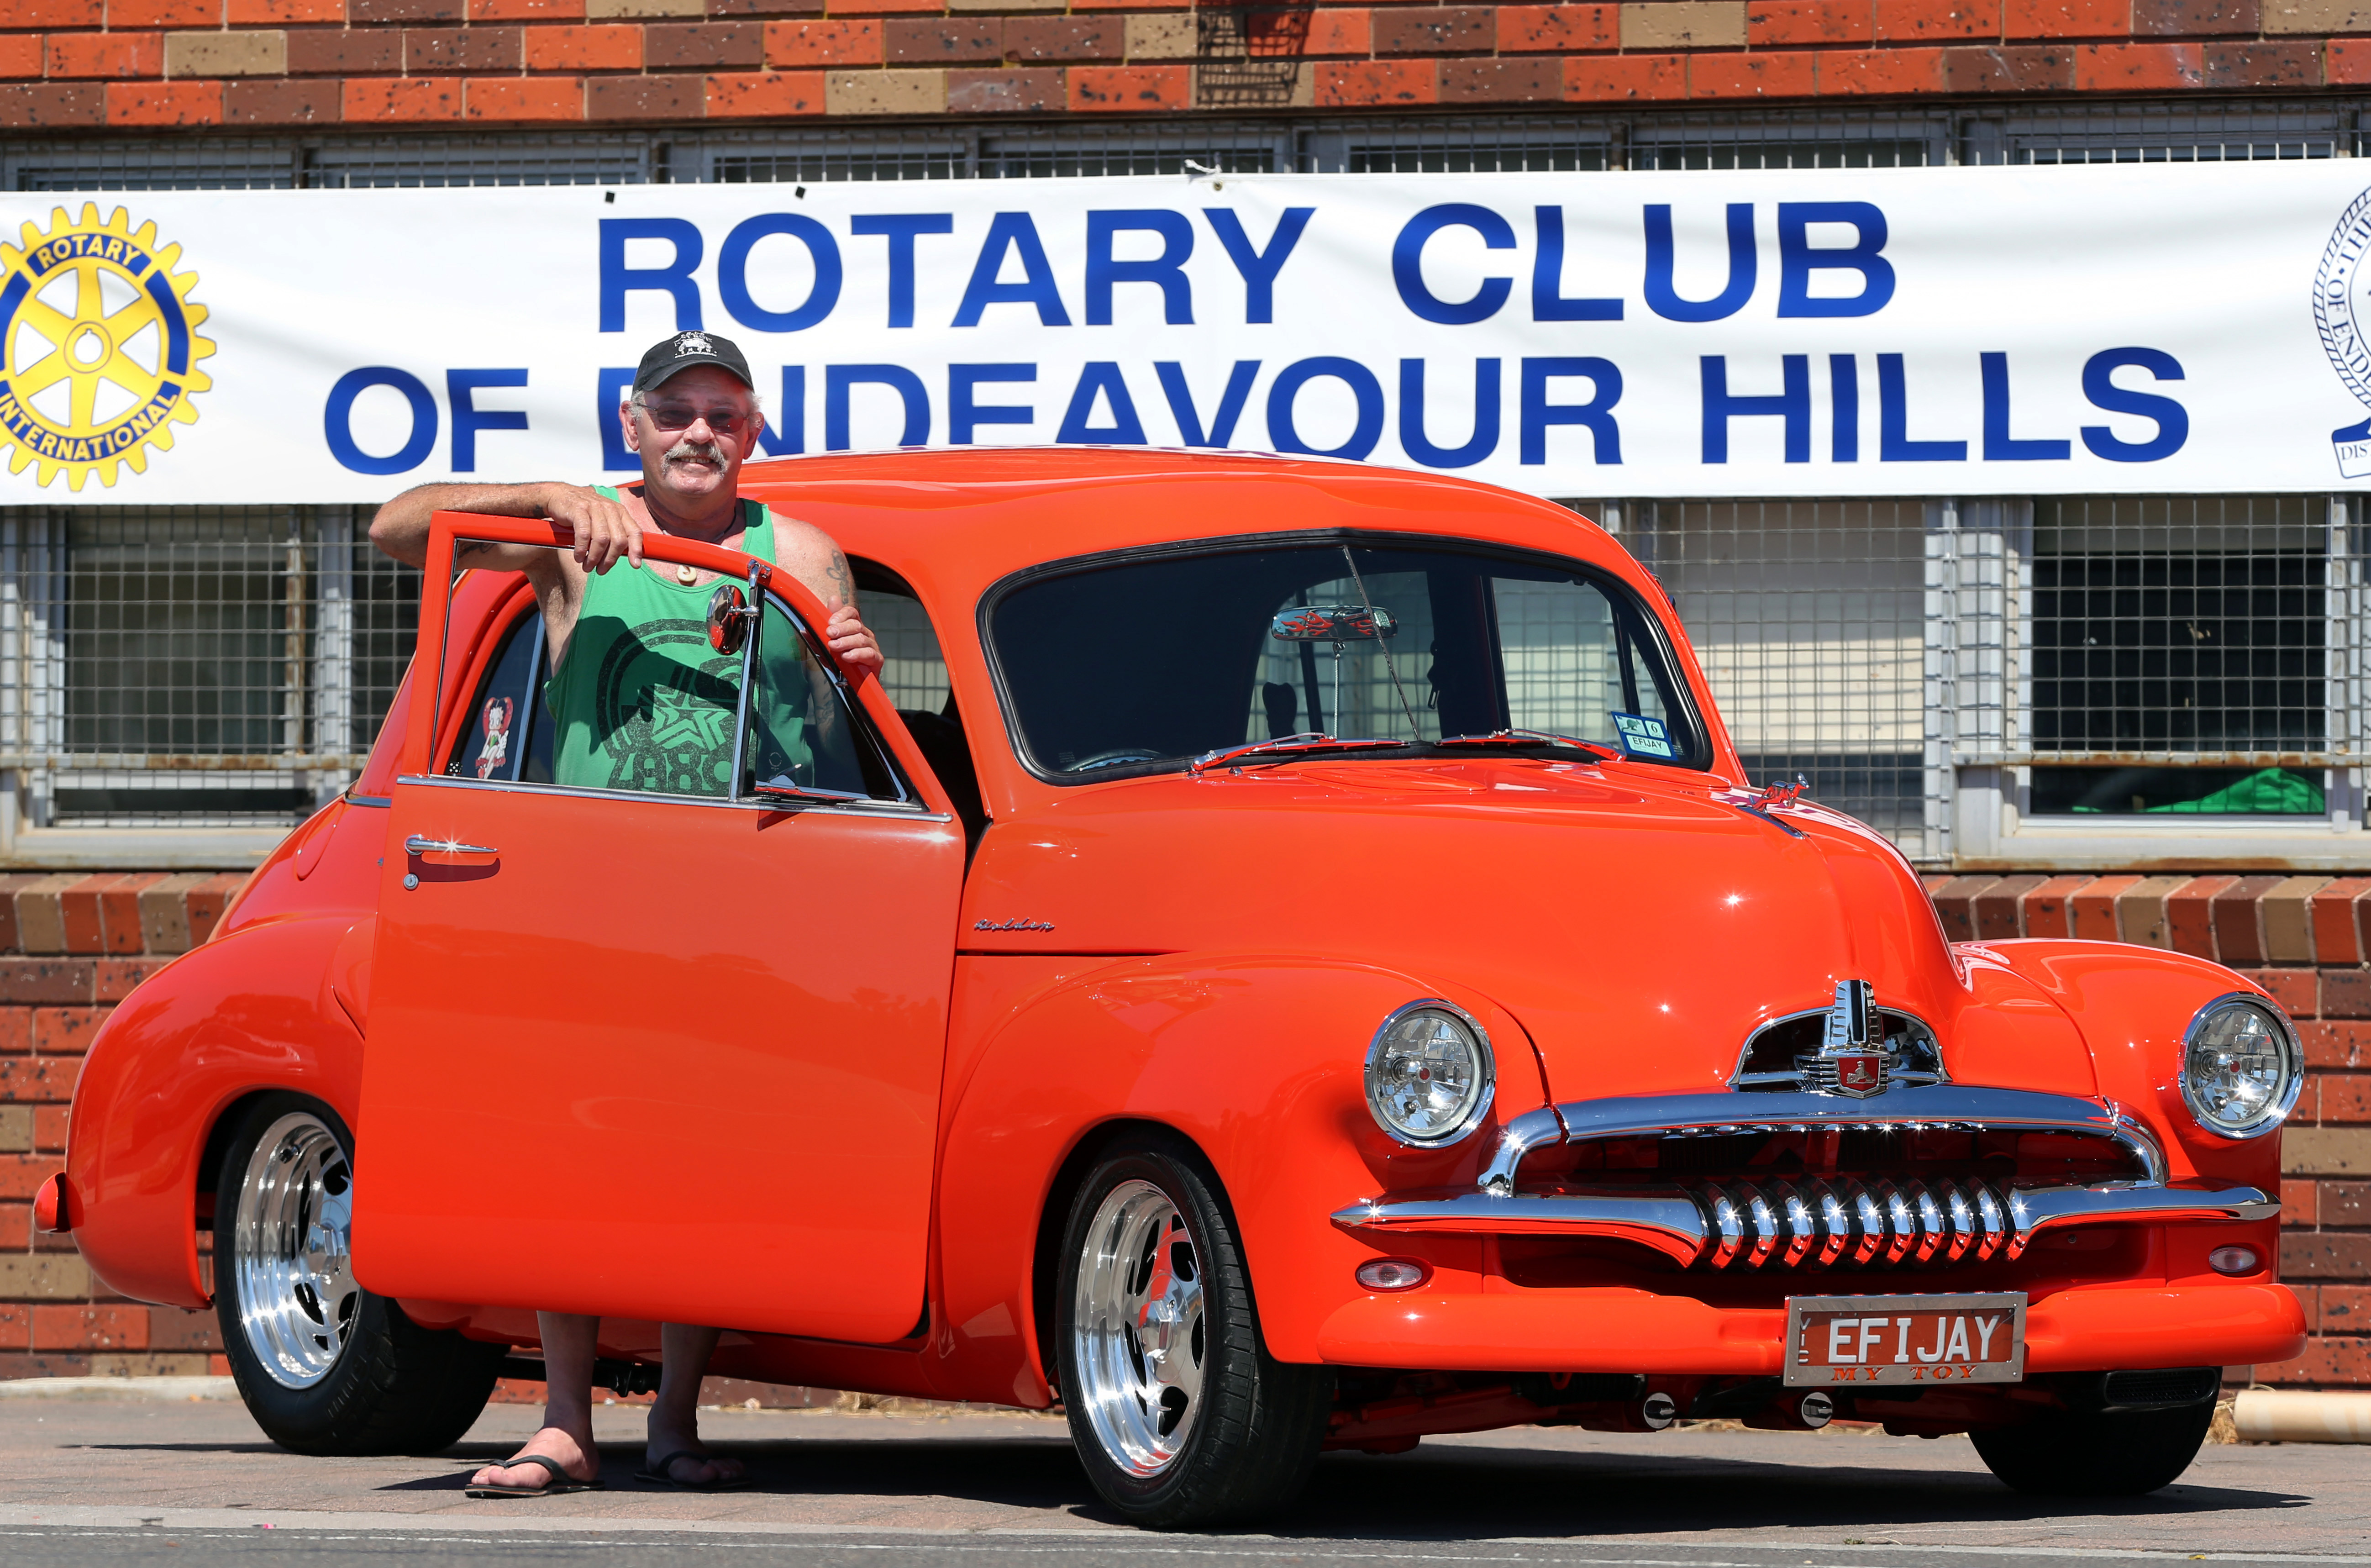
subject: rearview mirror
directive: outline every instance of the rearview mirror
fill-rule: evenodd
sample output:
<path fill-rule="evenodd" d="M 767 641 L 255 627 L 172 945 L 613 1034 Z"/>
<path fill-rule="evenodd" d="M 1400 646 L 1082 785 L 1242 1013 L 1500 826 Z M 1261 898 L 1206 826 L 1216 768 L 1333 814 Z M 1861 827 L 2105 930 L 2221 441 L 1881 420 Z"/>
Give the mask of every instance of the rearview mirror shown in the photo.
<path fill-rule="evenodd" d="M 1287 642 L 1337 643 L 1390 638 L 1397 635 L 1396 619 L 1386 610 L 1356 605 L 1299 606 L 1279 611 L 1272 619 L 1271 634 L 1274 639 Z"/>
<path fill-rule="evenodd" d="M 731 656 L 738 653 L 746 643 L 754 614 L 742 589 L 732 584 L 720 585 L 711 598 L 706 618 L 707 635 L 712 649 L 718 654 Z"/>

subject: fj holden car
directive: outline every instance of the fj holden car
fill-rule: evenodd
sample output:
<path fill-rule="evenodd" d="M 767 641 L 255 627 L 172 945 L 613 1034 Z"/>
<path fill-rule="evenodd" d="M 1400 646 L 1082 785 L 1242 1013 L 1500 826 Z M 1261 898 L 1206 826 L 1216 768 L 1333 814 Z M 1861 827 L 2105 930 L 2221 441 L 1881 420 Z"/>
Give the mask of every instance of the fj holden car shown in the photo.
<path fill-rule="evenodd" d="M 469 1426 L 499 1370 L 533 1373 L 537 1307 L 601 1314 L 605 1377 L 646 1379 L 662 1319 L 723 1325 L 722 1376 L 1064 1411 L 1093 1483 L 1123 1516 L 1157 1527 L 1255 1516 L 1291 1499 L 1322 1449 L 1403 1450 L 1425 1435 L 1535 1423 L 1645 1432 L 1694 1417 L 1806 1430 L 1842 1417 L 1921 1435 L 1963 1433 L 2003 1481 L 2037 1493 L 2137 1493 L 2171 1481 L 2202 1443 L 2224 1366 L 2283 1361 L 2303 1348 L 2300 1306 L 2275 1279 L 2278 1128 L 2300 1085 L 2296 1035 L 2273 1001 L 2238 974 L 2173 952 L 2073 941 L 1949 943 L 1910 865 L 1879 833 L 1787 788 L 1751 785 L 1669 598 L 1610 536 L 1556 505 L 1447 477 L 1239 456 L 1059 450 L 813 458 L 748 470 L 745 489 L 840 540 L 890 656 L 886 680 L 847 679 L 815 640 L 819 606 L 761 561 L 678 540 L 650 540 L 651 569 L 719 572 L 681 621 L 733 710 L 732 765 L 687 771 L 704 714 L 611 681 L 642 790 L 555 788 L 540 621 L 518 575 L 452 571 L 457 540 L 564 546 L 552 524 L 445 514 L 437 519 L 416 661 L 364 772 L 261 866 L 209 941 L 140 987 L 94 1041 L 75 1098 L 68 1165 L 37 1208 L 121 1293 L 217 1313 L 240 1390 L 268 1434 L 305 1453 L 437 1449 Z"/>

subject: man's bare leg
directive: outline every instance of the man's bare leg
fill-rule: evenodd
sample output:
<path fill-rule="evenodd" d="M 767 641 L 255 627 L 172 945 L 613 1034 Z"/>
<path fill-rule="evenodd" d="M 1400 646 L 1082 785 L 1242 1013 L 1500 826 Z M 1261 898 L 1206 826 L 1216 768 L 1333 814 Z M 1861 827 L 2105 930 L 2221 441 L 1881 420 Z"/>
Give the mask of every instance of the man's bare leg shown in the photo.
<path fill-rule="evenodd" d="M 662 1380 L 648 1420 L 646 1468 L 672 1456 L 689 1455 L 697 1458 L 677 1458 L 665 1473 L 671 1481 L 696 1485 L 710 1485 L 743 1476 L 746 1469 L 737 1458 L 706 1454 L 698 1435 L 699 1393 L 708 1362 L 720 1336 L 719 1330 L 669 1323 L 662 1325 Z"/>
<path fill-rule="evenodd" d="M 538 1454 L 558 1462 L 576 1480 L 590 1481 L 598 1475 L 599 1460 L 591 1425 L 591 1392 L 599 1318 L 593 1316 L 542 1312 L 538 1317 L 547 1372 L 547 1401 L 542 1426 L 519 1448 L 517 1457 Z M 540 1465 L 511 1469 L 491 1466 L 475 1472 L 469 1484 L 480 1488 L 506 1487 L 522 1490 L 539 1488 L 550 1478 Z"/>

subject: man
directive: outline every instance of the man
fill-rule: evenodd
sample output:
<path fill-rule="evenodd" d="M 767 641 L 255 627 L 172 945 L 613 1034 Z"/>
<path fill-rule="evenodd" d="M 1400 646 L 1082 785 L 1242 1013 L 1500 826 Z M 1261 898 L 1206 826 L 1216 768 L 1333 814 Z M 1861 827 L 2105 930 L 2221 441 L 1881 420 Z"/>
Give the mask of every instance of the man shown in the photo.
<path fill-rule="evenodd" d="M 482 544 L 461 547 L 468 565 L 525 572 L 542 607 L 552 672 L 547 693 L 555 724 L 554 783 L 579 786 L 699 791 L 732 775 L 728 758 L 673 759 L 665 780 L 653 781 L 648 743 L 653 708 L 724 702 L 680 637 L 642 633 L 655 622 L 703 618 L 715 574 L 643 563 L 643 538 L 653 532 L 699 540 L 768 559 L 805 585 L 831 612 L 824 640 L 851 676 L 878 672 L 884 663 L 873 636 L 860 621 L 846 559 L 825 533 L 738 497 L 736 479 L 764 424 L 746 358 L 729 340 L 690 331 L 662 341 L 644 354 L 620 418 L 627 446 L 642 457 L 643 483 L 623 490 L 549 482 L 515 485 L 432 484 L 413 488 L 383 506 L 371 526 L 372 541 L 398 561 L 424 565 L 433 513 L 441 509 L 550 518 L 573 529 L 573 551 Z M 479 1469 L 468 1485 L 472 1496 L 539 1496 L 594 1484 L 600 1467 L 590 1421 L 598 1318 L 545 1311 L 538 1316 L 549 1383 L 544 1423 L 512 1459 Z M 698 1391 L 719 1330 L 668 1323 L 662 1328 L 662 1382 L 650 1415 L 644 1477 L 701 1491 L 744 1482 L 739 1461 L 705 1453 L 697 1435 Z M 646 689 L 620 702 L 596 693 L 595 672 L 626 669 Z"/>

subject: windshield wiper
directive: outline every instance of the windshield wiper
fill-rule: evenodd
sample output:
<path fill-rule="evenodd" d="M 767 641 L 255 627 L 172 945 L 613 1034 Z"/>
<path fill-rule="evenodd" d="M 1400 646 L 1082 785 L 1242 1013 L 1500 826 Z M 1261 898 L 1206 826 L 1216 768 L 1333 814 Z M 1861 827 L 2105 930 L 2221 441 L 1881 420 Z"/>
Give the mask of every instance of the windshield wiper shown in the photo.
<path fill-rule="evenodd" d="M 1207 752 L 1188 762 L 1188 774 L 1198 774 L 1210 768 L 1227 765 L 1245 757 L 1266 754 L 1313 752 L 1328 750 L 1407 748 L 1414 742 L 1384 738 L 1338 738 L 1312 731 Z"/>
<path fill-rule="evenodd" d="M 1523 747 L 1554 746 L 1580 751 L 1604 761 L 1621 760 L 1623 754 L 1615 749 L 1554 733 L 1521 728 L 1509 728 L 1487 733 L 1445 737 L 1429 744 L 1441 748 L 1463 747 Z"/>

